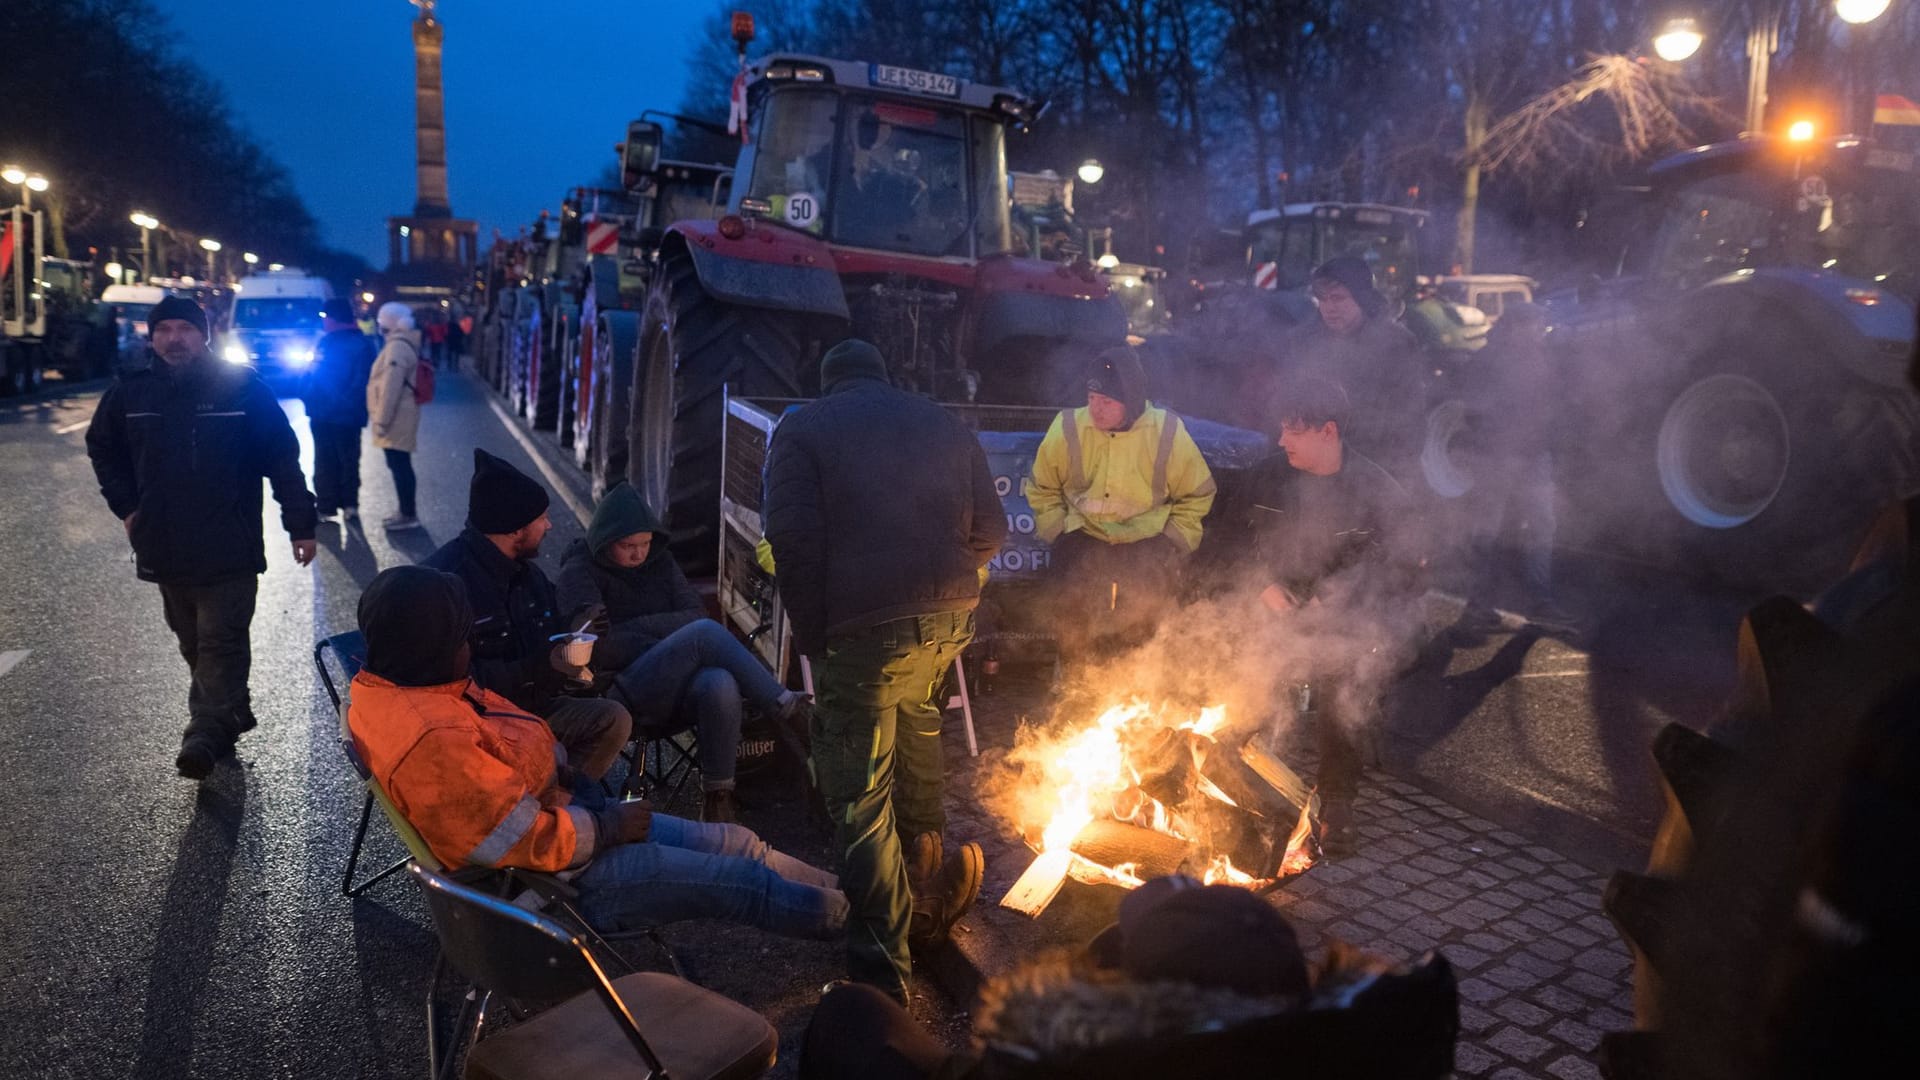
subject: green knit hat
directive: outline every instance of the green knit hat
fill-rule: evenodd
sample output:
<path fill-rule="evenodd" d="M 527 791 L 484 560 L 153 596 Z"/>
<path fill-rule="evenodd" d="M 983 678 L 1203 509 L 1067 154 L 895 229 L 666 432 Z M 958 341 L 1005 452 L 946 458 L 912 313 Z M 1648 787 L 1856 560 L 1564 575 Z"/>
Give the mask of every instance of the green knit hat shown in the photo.
<path fill-rule="evenodd" d="M 624 479 L 607 491 L 596 508 L 587 530 L 587 540 L 590 551 L 597 557 L 618 540 L 637 533 L 648 532 L 655 534 L 657 538 L 664 539 L 665 530 L 662 523 L 638 492 Z M 665 550 L 661 543 L 649 554 L 649 561 Z"/>

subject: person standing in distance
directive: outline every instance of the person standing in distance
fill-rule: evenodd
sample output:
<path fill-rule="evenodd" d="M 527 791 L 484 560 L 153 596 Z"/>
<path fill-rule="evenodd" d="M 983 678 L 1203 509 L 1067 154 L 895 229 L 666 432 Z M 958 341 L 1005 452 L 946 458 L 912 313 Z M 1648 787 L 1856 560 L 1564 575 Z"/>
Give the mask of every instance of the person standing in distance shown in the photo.
<path fill-rule="evenodd" d="M 338 297 L 326 301 L 322 313 L 324 335 L 316 345 L 314 363 L 302 381 L 300 396 L 306 408 L 314 443 L 314 487 L 319 518 L 328 519 L 338 513 L 345 522 L 357 518 L 360 481 L 361 433 L 368 423 L 367 387 L 375 356 L 374 345 L 356 326 L 350 298 Z"/>
<path fill-rule="evenodd" d="M 415 530 L 423 527 L 416 515 L 416 477 L 410 460 L 416 447 L 421 410 L 412 384 L 421 354 L 421 333 L 415 326 L 411 310 L 404 303 L 388 302 L 379 309 L 377 321 L 386 342 L 377 356 L 367 388 L 367 407 L 376 446 L 382 449 L 394 481 L 398 505 L 397 513 L 381 521 L 387 531 Z"/>
<path fill-rule="evenodd" d="M 165 616 L 191 673 L 187 724 L 175 764 L 183 778 L 202 780 L 233 750 L 240 735 L 256 726 L 249 693 L 250 633 L 259 575 L 266 570 L 261 479 L 270 481 L 298 565 L 309 565 L 315 554 L 316 507 L 300 467 L 298 440 L 272 392 L 250 366 L 223 363 L 210 354 L 207 314 L 191 299 L 170 296 L 154 306 L 148 318 L 155 363 L 119 377 L 105 392 L 87 431 L 86 447 L 104 498 L 127 532 L 139 578 L 159 585 Z"/>
<path fill-rule="evenodd" d="M 844 865 L 841 882 L 853 909 L 848 923 L 850 976 L 905 1003 L 911 969 L 909 944 L 936 948 L 976 898 L 985 866 L 978 843 L 966 843 L 945 858 L 940 688 L 952 663 L 971 639 L 982 571 L 1004 541 L 1008 524 L 982 449 L 972 432 L 938 404 L 890 385 L 885 360 L 873 345 L 851 338 L 831 348 L 820 365 L 821 397 L 783 419 L 772 440 L 766 465 L 765 526 L 797 649 L 812 661 L 817 697 L 811 728 L 813 772 L 834 823 Z"/>

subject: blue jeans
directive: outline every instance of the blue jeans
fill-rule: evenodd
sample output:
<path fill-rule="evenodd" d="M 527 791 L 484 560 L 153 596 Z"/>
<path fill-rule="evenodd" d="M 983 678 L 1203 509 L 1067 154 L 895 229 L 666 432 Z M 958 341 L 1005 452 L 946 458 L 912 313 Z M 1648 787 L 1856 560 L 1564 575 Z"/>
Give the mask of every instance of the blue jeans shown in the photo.
<path fill-rule="evenodd" d="M 695 918 L 719 918 L 793 937 L 830 941 L 844 935 L 849 905 L 834 876 L 773 849 L 750 830 L 734 824 L 701 823 L 655 813 L 648 841 L 619 845 L 597 855 L 576 880 L 582 914 L 597 927 L 623 932 Z"/>
<path fill-rule="evenodd" d="M 742 725 L 742 699 L 767 712 L 774 711 L 784 690 L 764 665 L 717 622 L 703 618 L 680 629 L 647 650 L 615 678 L 616 695 L 632 712 L 636 733 L 670 734 L 694 728 L 698 735 L 698 762 L 706 790 L 732 789 Z"/>

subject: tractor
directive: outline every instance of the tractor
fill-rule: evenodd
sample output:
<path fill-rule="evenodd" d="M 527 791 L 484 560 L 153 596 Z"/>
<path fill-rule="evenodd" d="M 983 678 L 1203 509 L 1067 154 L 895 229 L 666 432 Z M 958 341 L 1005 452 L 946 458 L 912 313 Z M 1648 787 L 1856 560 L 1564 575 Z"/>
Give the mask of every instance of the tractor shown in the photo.
<path fill-rule="evenodd" d="M 90 264 L 45 255 L 45 212 L 16 207 L 0 210 L 0 394 L 23 394 L 39 388 L 45 371 L 58 369 L 68 380 L 77 381 L 107 374 L 112 366 L 112 331 L 98 323 L 89 296 Z"/>
<path fill-rule="evenodd" d="M 887 357 L 894 384 L 950 403 L 1060 405 L 1089 351 L 1126 341 L 1126 315 L 1090 261 L 1050 264 L 1012 254 L 1005 141 L 1036 119 L 1044 106 L 1018 92 L 938 73 L 780 52 L 746 66 L 742 80 L 746 131 L 725 216 L 672 224 L 661 237 L 658 272 L 649 288 L 635 356 L 627 470 L 636 487 L 668 520 L 675 554 L 691 572 L 711 570 L 717 555 L 724 391 L 759 398 L 801 398 L 818 394 L 818 359 L 827 348 L 851 336 L 871 341 Z"/>

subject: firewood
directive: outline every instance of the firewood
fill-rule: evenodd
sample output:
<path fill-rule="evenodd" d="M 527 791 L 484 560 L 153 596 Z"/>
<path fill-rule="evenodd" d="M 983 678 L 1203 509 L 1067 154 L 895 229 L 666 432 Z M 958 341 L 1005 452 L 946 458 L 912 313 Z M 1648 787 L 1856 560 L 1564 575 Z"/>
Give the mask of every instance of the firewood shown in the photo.
<path fill-rule="evenodd" d="M 1076 835 L 1072 844 L 1073 851 L 1102 866 L 1113 867 L 1128 863 L 1136 865 L 1134 876 L 1147 880 L 1177 872 L 1190 853 L 1191 845 L 1183 839 L 1149 829 L 1106 819 L 1091 822 Z"/>
<path fill-rule="evenodd" d="M 1064 886 L 1074 855 L 1065 849 L 1040 854 L 1000 901 L 1000 905 L 1031 917 L 1038 917 Z"/>

